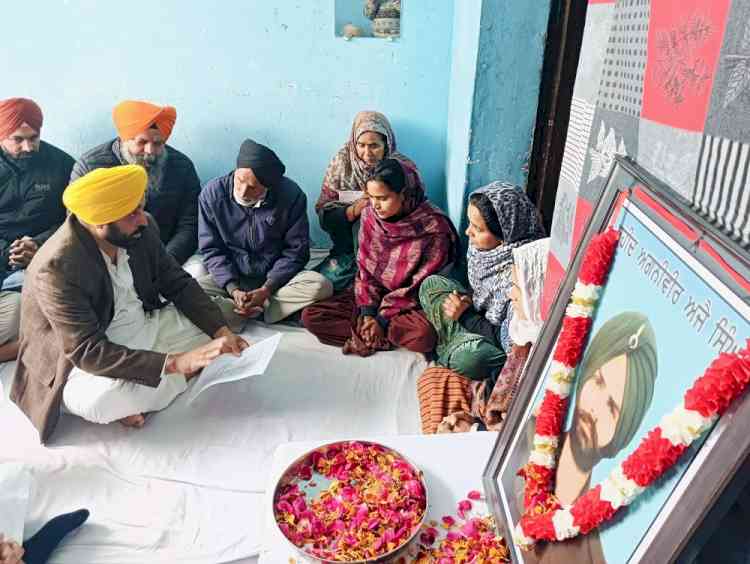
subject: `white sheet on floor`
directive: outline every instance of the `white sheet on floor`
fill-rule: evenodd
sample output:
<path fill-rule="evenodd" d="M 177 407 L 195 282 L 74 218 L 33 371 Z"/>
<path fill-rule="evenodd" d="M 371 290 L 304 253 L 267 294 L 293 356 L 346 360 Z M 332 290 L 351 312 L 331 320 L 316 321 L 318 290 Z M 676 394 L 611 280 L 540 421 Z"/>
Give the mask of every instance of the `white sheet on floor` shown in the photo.
<path fill-rule="evenodd" d="M 51 559 L 52 564 L 95 562 L 105 564 L 204 562 L 213 564 L 238 560 L 253 562 L 262 542 L 262 505 L 272 456 L 277 446 L 288 441 L 330 439 L 341 436 L 411 434 L 420 432 L 416 380 L 426 365 L 420 356 L 404 351 L 383 352 L 367 359 L 342 355 L 338 349 L 321 345 L 306 330 L 279 326 L 270 329 L 257 324 L 245 335 L 258 340 L 280 330 L 285 334 L 275 355 L 264 375 L 210 388 L 189 406 L 185 403 L 190 389 L 164 411 L 150 416 L 143 430 L 126 429 L 118 425 L 96 425 L 71 416 L 62 416 L 49 448 L 39 446 L 35 430 L 10 401 L 0 402 L 0 429 L 4 429 L 0 460 L 25 461 L 34 477 L 25 533 L 30 536 L 53 515 L 87 506 L 92 515 L 84 527 L 69 537 Z M 6 364 L 0 376 L 7 399 L 13 367 Z"/>
<path fill-rule="evenodd" d="M 24 521 L 23 516 L 27 513 L 31 486 L 31 476 L 25 464 L 18 462 L 0 463 L 0 509 L 0 531 L 3 535 L 4 540 L 11 541 L 21 544 L 24 539 Z"/>

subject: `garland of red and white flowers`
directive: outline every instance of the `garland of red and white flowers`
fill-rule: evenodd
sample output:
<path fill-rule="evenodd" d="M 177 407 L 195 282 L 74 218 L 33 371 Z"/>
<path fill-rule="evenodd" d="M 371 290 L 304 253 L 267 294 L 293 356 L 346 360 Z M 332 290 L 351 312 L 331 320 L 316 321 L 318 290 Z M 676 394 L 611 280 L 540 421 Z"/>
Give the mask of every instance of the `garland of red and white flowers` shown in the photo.
<path fill-rule="evenodd" d="M 661 419 L 660 424 L 650 431 L 634 452 L 601 483 L 590 489 L 569 506 L 562 506 L 553 494 L 557 450 L 575 374 L 592 322 L 592 315 L 611 267 L 619 237 L 619 231 L 612 229 L 593 238 L 585 254 L 577 282 L 567 309 L 553 359 L 550 376 L 538 418 L 529 462 L 518 472 L 525 480 L 524 503 L 525 511 L 515 529 L 514 540 L 521 548 L 530 549 L 538 540 L 560 541 L 588 533 L 610 519 L 618 509 L 628 505 L 665 472 L 670 469 L 693 442 L 709 429 L 734 400 L 742 394 L 750 381 L 750 339 L 745 349 L 733 354 L 722 353 L 686 393 L 681 403 Z"/>

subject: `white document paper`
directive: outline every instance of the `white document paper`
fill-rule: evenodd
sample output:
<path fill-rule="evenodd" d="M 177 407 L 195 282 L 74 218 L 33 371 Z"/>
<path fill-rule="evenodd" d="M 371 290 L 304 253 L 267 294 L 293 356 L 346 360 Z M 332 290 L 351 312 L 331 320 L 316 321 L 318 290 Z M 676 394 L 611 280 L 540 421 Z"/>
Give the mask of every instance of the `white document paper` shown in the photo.
<path fill-rule="evenodd" d="M 351 204 L 364 197 L 365 195 L 364 191 L 351 191 L 348 190 L 344 191 L 339 191 L 338 193 L 339 201 L 349 204 Z"/>
<path fill-rule="evenodd" d="M 212 386 L 223 383 L 231 382 L 263 374 L 274 355 L 282 336 L 281 332 L 275 334 L 251 345 L 243 351 L 239 357 L 229 354 L 221 355 L 204 369 L 193 386 L 187 403 L 192 404 L 199 395 Z"/>
<path fill-rule="evenodd" d="M 26 517 L 31 485 L 31 474 L 24 464 L 15 462 L 0 463 L 0 531 L 6 540 L 11 539 L 22 545 L 23 541 L 24 522 Z"/>

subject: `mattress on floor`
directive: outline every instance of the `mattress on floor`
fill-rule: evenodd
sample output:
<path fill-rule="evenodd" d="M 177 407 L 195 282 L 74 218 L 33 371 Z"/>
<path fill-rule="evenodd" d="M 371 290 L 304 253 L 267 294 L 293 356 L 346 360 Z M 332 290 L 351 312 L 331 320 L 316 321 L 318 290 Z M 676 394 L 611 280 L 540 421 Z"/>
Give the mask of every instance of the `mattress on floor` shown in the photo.
<path fill-rule="evenodd" d="M 258 340 L 276 330 L 284 333 L 279 348 L 264 376 L 212 387 L 188 406 L 184 394 L 167 409 L 149 417 L 143 430 L 127 429 L 119 425 L 95 425 L 71 416 L 62 415 L 51 444 L 41 448 L 33 427 L 7 398 L 13 367 L 7 363 L 0 374 L 4 389 L 0 409 L 0 428 L 3 432 L 0 460 L 22 460 L 30 466 L 34 480 L 25 533 L 27 537 L 53 515 L 85 506 L 91 510 L 91 519 L 55 553 L 52 563 L 228 562 L 258 554 L 262 542 L 261 509 L 270 462 L 275 448 L 283 442 L 359 436 L 420 433 L 416 380 L 426 365 L 422 356 L 400 350 L 377 354 L 367 359 L 342 355 L 339 349 L 322 345 L 305 330 L 291 327 L 254 325 L 245 335 Z"/>

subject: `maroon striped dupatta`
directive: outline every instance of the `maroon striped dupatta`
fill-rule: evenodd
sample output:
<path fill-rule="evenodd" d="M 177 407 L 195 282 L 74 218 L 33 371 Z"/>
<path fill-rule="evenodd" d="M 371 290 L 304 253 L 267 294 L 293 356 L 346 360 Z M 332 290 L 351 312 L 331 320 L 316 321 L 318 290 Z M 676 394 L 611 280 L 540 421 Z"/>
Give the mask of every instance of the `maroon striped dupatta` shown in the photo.
<path fill-rule="evenodd" d="M 418 291 L 423 280 L 431 275 L 447 271 L 456 260 L 458 239 L 457 233 L 450 220 L 441 210 L 426 199 L 422 182 L 416 169 L 410 161 L 399 161 L 404 169 L 407 181 L 404 207 L 406 214 L 396 221 L 385 221 L 380 219 L 370 206 L 362 211 L 358 258 L 359 271 L 355 283 L 355 299 L 358 307 L 375 307 L 382 318 L 388 321 L 397 314 L 419 308 Z"/>

